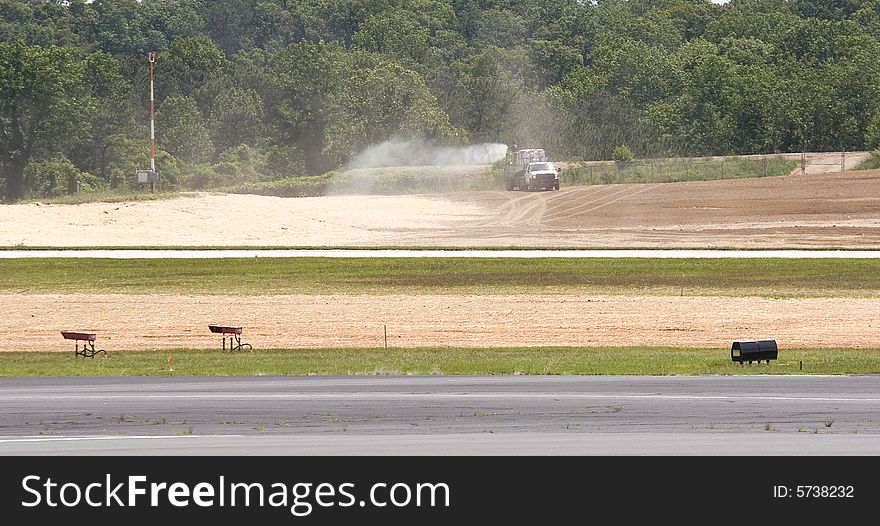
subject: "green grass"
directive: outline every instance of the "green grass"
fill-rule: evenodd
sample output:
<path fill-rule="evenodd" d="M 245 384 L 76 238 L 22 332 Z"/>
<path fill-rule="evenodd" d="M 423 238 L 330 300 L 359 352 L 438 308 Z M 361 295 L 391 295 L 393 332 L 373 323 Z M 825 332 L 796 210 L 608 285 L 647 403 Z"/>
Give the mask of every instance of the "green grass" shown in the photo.
<path fill-rule="evenodd" d="M 264 195 L 282 197 L 304 197 L 330 195 L 402 195 L 406 194 L 503 189 L 503 174 L 483 169 L 456 167 L 426 167 L 405 167 L 362 169 L 328 173 L 318 176 L 307 176 L 289 177 L 272 181 L 246 183 L 224 189 L 231 193 Z"/>
<path fill-rule="evenodd" d="M 126 294 L 162 294 L 251 295 L 343 293 L 347 294 L 570 293 L 575 291 L 607 294 L 692 295 L 756 295 L 767 297 L 868 297 L 880 294 L 880 259 L 752 259 L 550 258 L 530 259 L 486 258 L 292 258 L 180 259 L 137 259 L 133 260 L 37 258 L 0 260 L 0 293 L 67 293 L 96 292 Z"/>
<path fill-rule="evenodd" d="M 15 244 L 15 245 L 0 246 L 0 251 L 52 251 L 56 250 L 73 251 L 114 250 L 156 250 L 179 251 L 204 250 L 257 250 L 264 251 L 307 250 L 385 251 L 397 250 L 414 251 L 441 251 L 445 252 L 466 251 L 534 251 L 538 250 L 571 251 L 597 250 L 612 251 L 638 250 L 643 251 L 697 250 L 750 252 L 767 251 L 768 247 L 706 246 L 677 246 L 673 248 L 661 246 L 561 246 L 543 247 L 516 245 L 509 246 L 501 245 L 482 246 L 476 245 L 468 246 L 460 245 L 456 246 L 416 245 L 411 246 L 389 245 L 366 246 L 362 245 L 349 246 L 345 245 L 128 245 L 114 245 L 64 246 Z M 849 250 L 831 246 L 809 247 L 783 246 L 770 249 L 776 251 L 798 251 L 815 252 Z"/>
<path fill-rule="evenodd" d="M 739 366 L 731 361 L 728 349 L 694 349 L 651 347 L 542 347 L 538 348 L 464 348 L 256 350 L 252 352 L 223 352 L 219 350 L 111 351 L 106 358 L 85 359 L 66 352 L 16 352 L 0 353 L 0 376 L 243 376 L 266 375 L 494 375 L 513 374 L 648 375 L 821 374 L 859 374 L 880 372 L 880 349 L 780 349 L 780 360 L 768 364 Z M 173 365 L 169 368 L 168 355 L 173 356 Z"/>
<path fill-rule="evenodd" d="M 69 205 L 101 202 L 102 203 L 113 203 L 143 201 L 150 201 L 191 197 L 197 194 L 177 191 L 166 191 L 154 193 L 150 193 L 147 191 L 135 192 L 126 190 L 124 191 L 80 192 L 79 194 L 63 196 L 62 197 L 39 199 L 31 199 L 19 202 L 22 204 L 28 204 L 32 203 L 49 204 Z"/>
<path fill-rule="evenodd" d="M 765 159 L 753 158 L 728 157 L 723 159 L 704 158 L 686 159 L 636 159 L 622 169 L 613 164 L 587 164 L 563 170 L 561 183 L 565 186 L 603 184 L 632 183 L 659 183 L 689 181 L 700 181 L 779 176 L 788 175 L 798 165 L 798 161 L 769 156 Z"/>
<path fill-rule="evenodd" d="M 880 168 L 880 150 L 874 152 L 866 159 L 860 163 L 855 167 L 855 170 L 870 170 Z"/>

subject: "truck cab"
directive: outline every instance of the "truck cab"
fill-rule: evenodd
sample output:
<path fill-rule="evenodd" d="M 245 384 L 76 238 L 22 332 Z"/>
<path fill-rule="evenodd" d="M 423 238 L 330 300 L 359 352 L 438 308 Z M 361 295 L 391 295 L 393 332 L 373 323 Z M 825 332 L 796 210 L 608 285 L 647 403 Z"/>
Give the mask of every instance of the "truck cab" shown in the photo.
<path fill-rule="evenodd" d="M 559 190 L 559 171 L 552 162 L 539 162 L 537 163 L 529 163 L 524 171 L 523 178 L 524 186 L 528 189 L 550 189 Z"/>

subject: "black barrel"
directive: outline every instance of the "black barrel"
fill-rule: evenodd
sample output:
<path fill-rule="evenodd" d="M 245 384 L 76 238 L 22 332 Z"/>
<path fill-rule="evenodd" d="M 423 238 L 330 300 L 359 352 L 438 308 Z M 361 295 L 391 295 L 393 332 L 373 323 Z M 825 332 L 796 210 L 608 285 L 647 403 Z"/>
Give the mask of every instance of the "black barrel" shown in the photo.
<path fill-rule="evenodd" d="M 768 363 L 772 360 L 776 360 L 778 356 L 778 348 L 775 340 L 762 340 L 758 341 L 751 341 L 733 342 L 731 353 L 732 361 L 742 364 L 746 361 L 750 364 L 754 361 L 765 361 Z"/>

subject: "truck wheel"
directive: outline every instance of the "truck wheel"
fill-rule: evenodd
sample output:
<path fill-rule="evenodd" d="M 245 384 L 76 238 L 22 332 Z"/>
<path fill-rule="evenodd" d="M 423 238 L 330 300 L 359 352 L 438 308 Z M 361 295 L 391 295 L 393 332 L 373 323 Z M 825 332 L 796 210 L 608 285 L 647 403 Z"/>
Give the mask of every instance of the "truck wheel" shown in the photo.
<path fill-rule="evenodd" d="M 507 182 L 506 180 L 506 190 L 508 191 L 512 191 L 514 188 L 513 182 L 508 180 Z"/>
<path fill-rule="evenodd" d="M 560 186 L 558 182 L 554 184 L 553 189 L 555 190 L 559 190 Z"/>

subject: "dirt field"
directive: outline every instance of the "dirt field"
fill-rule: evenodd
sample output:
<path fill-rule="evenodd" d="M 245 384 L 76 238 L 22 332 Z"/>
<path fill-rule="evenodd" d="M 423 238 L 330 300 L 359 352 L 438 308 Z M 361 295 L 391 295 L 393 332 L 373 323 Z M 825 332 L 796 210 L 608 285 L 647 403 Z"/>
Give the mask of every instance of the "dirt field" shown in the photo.
<path fill-rule="evenodd" d="M 144 202 L 67 205 L 0 205 L 0 245 L 9 246 L 233 246 L 429 246 L 762 247 L 831 247 L 880 248 L 880 170 L 798 175 L 771 178 L 656 184 L 630 184 L 564 188 L 557 192 L 524 193 L 499 191 L 408 196 L 342 196 L 307 198 L 280 198 L 246 195 L 213 195 Z"/>
<path fill-rule="evenodd" d="M 0 205 L 0 245 L 63 246 L 153 245 L 374 246 L 593 246 L 880 247 L 880 170 L 872 171 L 797 175 L 771 178 L 643 185 L 615 185 L 565 188 L 557 192 L 484 192 L 392 197 L 350 196 L 292 199 L 253 196 L 213 195 L 149 202 L 72 205 Z M 0 294 L 0 327 L 9 343 L 4 349 L 69 351 L 73 343 L 62 340 L 60 330 L 97 330 L 99 347 L 117 349 L 213 348 L 221 342 L 206 329 L 209 323 L 243 324 L 246 340 L 259 348 L 381 346 L 384 323 L 392 346 L 447 346 L 660 345 L 726 348 L 735 339 L 775 338 L 788 347 L 880 347 L 880 333 L 875 326 L 880 299 L 829 298 L 807 299 L 552 295 L 407 295 L 385 296 L 353 295 L 244 297 Z"/>
<path fill-rule="evenodd" d="M 97 330 L 99 348 L 135 350 L 220 347 L 220 339 L 208 331 L 208 323 L 240 324 L 245 327 L 243 341 L 252 343 L 256 348 L 353 347 L 382 347 L 383 324 L 387 325 L 389 346 L 532 346 L 577 345 L 608 346 L 649 345 L 726 348 L 736 339 L 775 338 L 785 347 L 880 347 L 880 333 L 876 313 L 880 311 L 880 299 L 823 298 L 778 300 L 755 298 L 669 297 L 553 295 L 466 296 L 438 295 L 349 296 L 345 295 L 237 297 L 90 295 L 0 295 L 0 327 L 8 343 L 2 350 L 70 351 L 74 343 L 61 339 L 60 330 Z"/>

